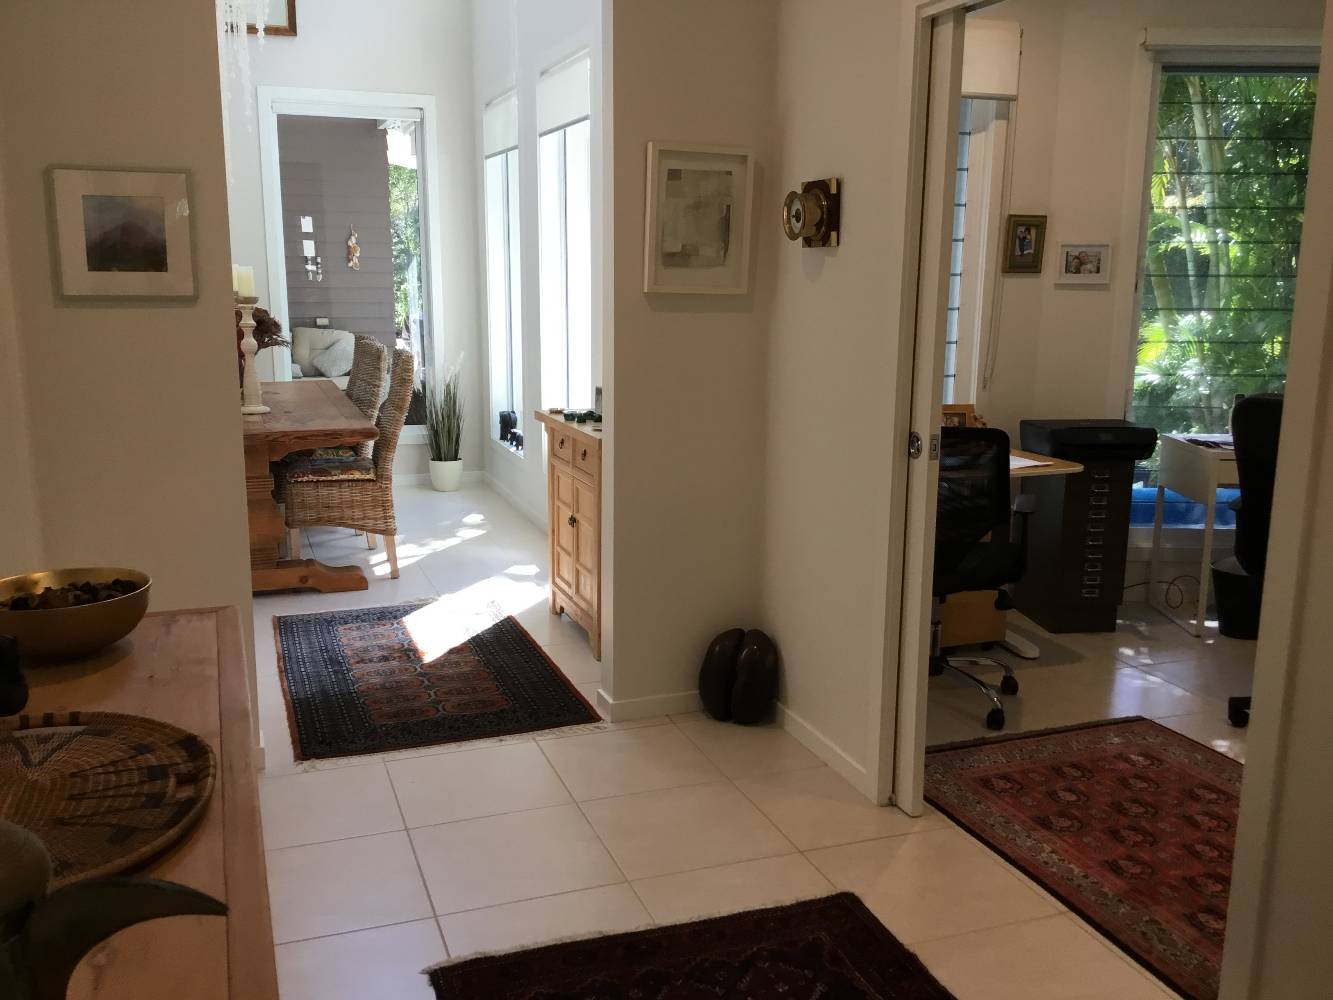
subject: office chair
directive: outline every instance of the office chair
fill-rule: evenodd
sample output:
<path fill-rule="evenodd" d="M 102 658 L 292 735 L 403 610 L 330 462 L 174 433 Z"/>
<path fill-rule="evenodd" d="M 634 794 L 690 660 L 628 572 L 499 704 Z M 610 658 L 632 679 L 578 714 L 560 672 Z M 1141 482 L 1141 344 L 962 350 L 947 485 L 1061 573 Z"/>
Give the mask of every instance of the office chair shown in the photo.
<path fill-rule="evenodd" d="M 1010 665 L 985 657 L 968 657 L 969 663 L 981 660 L 998 665 L 1004 672 L 998 690 L 955 663 L 940 647 L 940 610 L 949 595 L 969 591 L 996 590 L 996 608 L 1008 611 L 1012 606 L 1006 586 L 1020 580 L 1026 568 L 1027 540 L 1026 515 L 1032 512 L 1031 497 L 1021 497 L 1011 506 L 1009 466 L 1009 436 L 1001 429 L 977 427 L 942 427 L 934 564 L 930 676 L 937 676 L 950 669 L 977 687 L 992 702 L 985 723 L 992 730 L 1004 729 L 1005 716 L 1000 694 L 1016 695 L 1020 687 Z M 1019 514 L 1019 536 L 1017 542 L 1010 538 L 1011 512 Z"/>
<path fill-rule="evenodd" d="M 1232 434 L 1241 496 L 1232 505 L 1236 511 L 1234 554 L 1242 569 L 1255 580 L 1261 592 L 1265 575 L 1283 400 L 1282 395 L 1252 395 L 1237 400 L 1232 413 Z M 1250 696 L 1229 698 L 1228 719 L 1234 726 L 1243 727 L 1248 724 L 1252 700 Z"/>

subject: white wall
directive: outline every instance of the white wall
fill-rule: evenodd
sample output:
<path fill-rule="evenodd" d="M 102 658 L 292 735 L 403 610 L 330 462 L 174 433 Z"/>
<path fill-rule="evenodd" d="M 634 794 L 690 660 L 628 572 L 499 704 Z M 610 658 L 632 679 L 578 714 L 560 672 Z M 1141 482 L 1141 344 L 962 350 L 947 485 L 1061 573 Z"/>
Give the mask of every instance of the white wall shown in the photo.
<path fill-rule="evenodd" d="M 997 352 L 992 385 L 978 395 L 978 409 L 990 423 L 1016 435 L 1022 418 L 1123 417 L 1128 399 L 1137 321 L 1132 309 L 1144 193 L 1142 189 L 1148 121 L 1143 117 L 1154 96 L 1146 88 L 1146 55 L 1141 46 L 1144 27 L 1230 28 L 1319 28 L 1324 5 L 1318 0 L 1290 0 L 1258 6 L 1250 0 L 1182 0 L 1169 4 L 1154 0 L 1075 0 L 1053 5 L 1047 0 L 1008 0 L 973 16 L 1018 21 L 1024 30 L 1020 93 L 1008 137 L 1014 151 L 1011 198 L 1006 213 L 1049 215 L 1045 270 L 1041 275 L 1000 275 L 1002 306 L 996 322 Z M 1112 288 L 1055 287 L 1056 258 L 1061 241 L 1113 243 Z"/>
<path fill-rule="evenodd" d="M 121 564 L 140 568 L 154 577 L 153 608 L 237 604 L 249 622 L 249 572 L 241 430 L 236 373 L 214 19 L 211 4 L 156 0 L 108 0 L 93 5 L 69 0 L 20 0 L 5 5 L 0 41 L 0 114 L 4 118 L 3 175 L 12 295 L 22 355 L 21 367 L 4 378 L 20 378 L 29 415 L 37 516 L 22 509 L 2 527 L 6 537 L 28 535 L 28 562 L 40 533 L 42 561 L 52 565 Z M 184 168 L 193 174 L 192 208 L 199 295 L 196 303 L 159 305 L 63 304 L 54 295 L 43 171 L 57 163 Z M 13 342 L 0 304 L 0 340 L 8 362 L 13 359 Z M 5 476 L 22 475 L 22 464 L 7 464 Z M 6 418 L 19 399 L 6 393 Z"/>
<path fill-rule="evenodd" d="M 442 218 L 443 246 L 430 248 L 442 278 L 443 329 L 436 331 L 436 360 L 446 368 L 461 352 L 465 354 L 464 388 L 468 403 L 463 455 L 466 469 L 481 468 L 485 356 L 479 347 L 478 277 L 474 238 L 478 200 L 475 186 L 470 14 L 467 0 L 321 0 L 301 6 L 297 37 L 268 37 L 262 47 L 255 38 L 249 41 L 252 66 L 250 93 L 242 93 L 239 80 L 233 82 L 230 104 L 233 181 L 229 189 L 233 257 L 237 263 L 254 265 L 261 304 L 269 301 L 258 131 L 246 122 L 246 108 L 255 109 L 257 85 L 431 95 L 437 99 L 436 148 L 431 151 L 436 169 L 435 205 Z M 344 266 L 341 261 L 325 259 L 325 268 Z"/>
<path fill-rule="evenodd" d="M 15 304 L 15 290 L 10 271 L 9 240 L 0 235 L 0 423 L 8 430 L 0 436 L 0 469 L 8 470 L 0 499 L 0 578 L 42 567 L 41 527 L 38 518 L 26 393 L 22 369 L 23 362 Z M 0 156 L 0 234 L 9 232 L 6 209 L 4 163 Z M 4 149 L 3 119 L 0 115 L 0 150 Z"/>
<path fill-rule="evenodd" d="M 482 108 L 490 101 L 510 91 L 517 90 L 520 176 L 520 247 L 523 314 L 520 318 L 523 378 L 522 401 L 518 414 L 525 437 L 525 453 L 519 456 L 495 441 L 500 406 L 489 399 L 484 260 L 485 234 L 478 217 L 475 244 L 478 277 L 477 354 L 481 367 L 478 393 L 484 404 L 480 430 L 488 482 L 531 519 L 544 526 L 547 519 L 544 439 L 541 424 L 531 416 L 541 401 L 541 356 L 539 316 L 538 153 L 535 103 L 537 81 L 543 71 L 586 49 L 592 56 L 592 97 L 593 191 L 603 191 L 601 165 L 603 125 L 601 113 L 602 36 L 599 0 L 514 0 L 500 4 L 491 0 L 472 0 L 473 98 L 471 120 L 479 151 Z M 601 384 L 601 316 L 594 308 L 594 385 Z M 600 301 L 603 241 L 594 239 L 594 303 Z M 478 152 L 473 167 L 477 192 L 482 186 L 482 158 Z M 600 232 L 600 218 L 594 218 L 593 233 Z"/>
<path fill-rule="evenodd" d="M 767 305 L 774 284 L 771 231 L 778 188 L 772 162 L 773 77 L 776 25 L 770 0 L 684 0 L 668 3 L 616 2 L 611 23 L 613 130 L 612 326 L 605 355 L 609 369 L 608 428 L 612 458 L 608 482 L 615 531 L 604 592 L 614 606 L 611 691 L 620 712 L 645 712 L 694 703 L 699 662 L 711 637 L 727 627 L 757 623 L 761 566 Z M 751 291 L 745 296 L 646 295 L 642 290 L 646 145 L 649 139 L 751 147 L 757 160 Z"/>

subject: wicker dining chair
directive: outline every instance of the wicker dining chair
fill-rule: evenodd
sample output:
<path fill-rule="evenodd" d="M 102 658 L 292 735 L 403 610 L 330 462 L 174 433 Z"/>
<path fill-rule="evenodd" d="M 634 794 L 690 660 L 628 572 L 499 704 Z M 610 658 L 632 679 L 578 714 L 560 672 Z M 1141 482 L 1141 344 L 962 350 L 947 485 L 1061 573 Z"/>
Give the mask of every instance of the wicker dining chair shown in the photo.
<path fill-rule="evenodd" d="M 286 497 L 285 520 L 292 552 L 299 551 L 299 529 L 314 526 L 339 526 L 365 532 L 368 538 L 382 534 L 393 578 L 399 578 L 395 536 L 397 529 L 394 506 L 392 475 L 394 456 L 412 397 L 415 363 L 411 351 L 395 349 L 390 364 L 390 387 L 376 419 L 377 434 L 370 457 L 338 458 L 310 458 L 297 461 L 286 472 Z"/>
<path fill-rule="evenodd" d="M 353 361 L 345 393 L 369 419 L 376 419 L 384 394 L 388 349 L 377 339 L 359 334 L 355 339 Z"/>

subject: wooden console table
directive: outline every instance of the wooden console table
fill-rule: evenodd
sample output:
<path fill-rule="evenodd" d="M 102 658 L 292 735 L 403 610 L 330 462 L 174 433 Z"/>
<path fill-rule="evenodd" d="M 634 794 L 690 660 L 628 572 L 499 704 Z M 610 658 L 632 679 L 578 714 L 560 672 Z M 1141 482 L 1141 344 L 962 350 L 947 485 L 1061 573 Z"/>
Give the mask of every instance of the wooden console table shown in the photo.
<path fill-rule="evenodd" d="M 150 614 L 129 637 L 97 655 L 75 663 L 27 670 L 32 697 L 25 712 L 108 711 L 148 716 L 185 728 L 208 742 L 218 756 L 219 778 L 204 816 L 185 838 L 141 874 L 187 884 L 228 903 L 228 917 L 173 917 L 138 925 L 112 936 L 81 962 L 67 995 L 72 1000 L 275 1000 L 278 996 L 253 748 L 253 727 L 239 614 L 235 608 Z"/>
<path fill-rule="evenodd" d="M 357 444 L 377 438 L 376 427 L 331 379 L 311 379 L 263 384 L 264 402 L 272 411 L 264 415 L 244 417 L 245 466 L 253 591 L 257 592 L 290 589 L 311 589 L 327 592 L 367 590 L 368 584 L 363 571 L 357 566 L 330 567 L 313 559 L 280 559 L 286 533 L 283 517 L 273 495 L 274 481 L 270 466 L 293 452 Z"/>
<path fill-rule="evenodd" d="M 552 614 L 566 613 L 587 632 L 594 659 L 601 659 L 601 482 L 602 426 L 567 422 L 562 417 L 536 410 L 535 418 L 545 425 L 547 439 L 550 584 L 550 609 Z"/>

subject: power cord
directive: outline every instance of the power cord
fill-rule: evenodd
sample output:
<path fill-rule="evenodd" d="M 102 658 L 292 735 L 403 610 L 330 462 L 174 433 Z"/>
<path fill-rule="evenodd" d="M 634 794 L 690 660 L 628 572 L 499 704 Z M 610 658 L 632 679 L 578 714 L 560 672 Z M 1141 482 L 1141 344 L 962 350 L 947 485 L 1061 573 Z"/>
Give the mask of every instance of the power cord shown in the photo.
<path fill-rule="evenodd" d="M 1199 578 L 1190 574 L 1181 574 L 1164 583 L 1163 601 L 1166 606 L 1174 610 L 1183 607 L 1186 599 L 1185 591 L 1178 581 L 1189 580 L 1199 586 Z M 1138 583 L 1127 585 L 1123 590 L 1127 592 L 1138 587 L 1148 587 L 1148 581 L 1142 581 Z"/>

